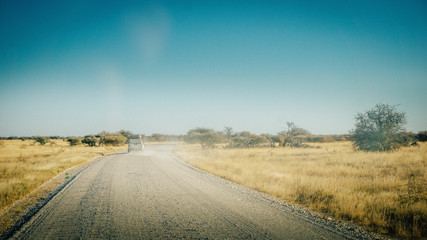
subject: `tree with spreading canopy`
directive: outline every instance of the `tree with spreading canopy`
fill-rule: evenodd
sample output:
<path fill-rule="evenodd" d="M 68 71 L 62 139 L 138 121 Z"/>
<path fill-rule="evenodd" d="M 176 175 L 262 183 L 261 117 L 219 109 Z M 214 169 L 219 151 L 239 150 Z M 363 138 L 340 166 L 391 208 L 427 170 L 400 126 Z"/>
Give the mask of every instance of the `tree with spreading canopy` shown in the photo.
<path fill-rule="evenodd" d="M 83 140 L 80 141 L 84 144 L 86 144 L 91 147 L 96 146 L 97 141 L 98 142 L 97 138 L 93 135 L 86 135 Z"/>
<path fill-rule="evenodd" d="M 377 104 L 374 108 L 363 113 L 357 113 L 355 120 L 356 120 L 355 127 L 350 133 L 350 139 L 353 143 L 353 146 L 357 149 L 365 151 L 387 151 L 396 149 L 402 147 L 403 145 L 407 145 L 406 141 L 402 141 L 402 136 L 401 132 L 404 131 L 404 125 L 406 122 L 406 116 L 404 112 L 398 112 L 395 106 L 384 104 Z"/>
<path fill-rule="evenodd" d="M 306 140 L 303 136 L 307 136 L 311 134 L 308 130 L 295 126 L 297 125 L 293 122 L 287 122 L 287 130 L 280 133 L 279 135 L 282 140 L 281 146 L 298 147 L 303 147 L 306 145 L 302 143 Z"/>
<path fill-rule="evenodd" d="M 48 142 L 48 138 L 46 137 L 36 136 L 38 137 L 34 137 L 34 140 L 42 145 L 44 145 Z"/>
<path fill-rule="evenodd" d="M 220 143 L 222 139 L 221 134 L 211 129 L 203 128 L 198 128 L 190 130 L 184 138 L 185 141 L 189 143 L 199 143 L 203 149 L 216 147 L 215 146 L 215 144 Z"/>

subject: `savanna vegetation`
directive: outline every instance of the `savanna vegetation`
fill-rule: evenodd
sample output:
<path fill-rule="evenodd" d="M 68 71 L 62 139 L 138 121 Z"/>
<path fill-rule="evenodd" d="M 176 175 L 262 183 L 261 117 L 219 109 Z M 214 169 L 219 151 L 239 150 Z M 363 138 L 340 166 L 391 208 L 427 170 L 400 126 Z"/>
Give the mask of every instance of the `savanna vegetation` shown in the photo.
<path fill-rule="evenodd" d="M 111 133 L 104 131 L 100 133 L 81 137 L 40 136 L 28 137 L 21 137 L 13 136 L 0 138 L 0 210 L 6 206 L 21 198 L 58 174 L 71 167 L 87 163 L 96 157 L 114 152 L 126 150 L 126 146 L 132 134 L 130 131 L 122 130 L 115 133 Z M 145 141 L 159 142 L 160 141 L 177 141 L 182 140 L 182 136 L 167 135 L 159 134 L 153 134 L 150 136 L 144 136 Z"/>
<path fill-rule="evenodd" d="M 427 209 L 427 168 L 427 143 L 422 143 L 414 147 L 407 147 L 391 152 L 375 152 L 355 151 L 350 141 L 322 143 L 306 143 L 306 148 L 284 147 L 225 148 L 221 146 L 214 148 L 203 149 L 201 145 L 197 144 L 178 145 L 175 149 L 175 153 L 186 162 L 206 171 L 276 197 L 285 201 L 302 205 L 338 219 L 351 221 L 367 227 L 380 233 L 392 234 L 401 237 L 415 238 L 426 237 Z"/>
<path fill-rule="evenodd" d="M 378 103 L 374 108 L 363 113 L 358 113 L 355 118 L 355 127 L 347 135 L 325 136 L 317 136 L 289 121 L 286 125 L 286 130 L 274 135 L 258 135 L 247 132 L 234 133 L 232 127 L 225 127 L 224 131 L 220 132 L 204 128 L 191 129 L 183 139 L 189 144 L 176 146 L 175 152 L 182 159 L 188 163 L 211 173 L 269 194 L 285 201 L 302 205 L 338 219 L 355 222 L 377 232 L 407 238 L 427 238 L 427 164 L 427 153 L 426 132 L 412 133 L 403 131 L 406 120 L 405 113 L 398 112 L 395 106 Z"/>
<path fill-rule="evenodd" d="M 397 111 L 396 106 L 394 106 L 383 104 L 377 104 L 374 108 L 364 113 L 358 113 L 355 118 L 356 122 L 355 127 L 351 132 L 350 139 L 353 143 L 353 146 L 357 149 L 367 151 L 390 151 L 413 143 L 415 139 L 409 134 L 404 134 L 404 125 L 406 122 L 406 118 L 405 113 Z"/>
<path fill-rule="evenodd" d="M 122 145 L 126 142 L 126 137 L 119 134 L 102 133 L 103 139 L 101 145 L 96 137 L 81 138 L 74 137 L 66 138 L 56 138 L 52 139 L 45 137 L 23 138 L 19 140 L 0 140 L 0 210 L 6 206 L 21 198 L 53 177 L 71 167 L 87 163 L 98 156 L 125 150 L 126 146 Z M 94 146 L 95 141 L 97 147 L 87 147 Z M 91 143 L 88 139 L 95 140 Z"/>
<path fill-rule="evenodd" d="M 149 136 L 142 135 L 144 142 L 184 141 L 188 144 L 180 144 L 175 149 L 175 153 L 186 162 L 209 172 L 266 193 L 288 202 L 302 205 L 337 219 L 351 221 L 380 233 L 409 238 L 425 238 L 427 234 L 427 168 L 427 130 L 417 133 L 405 132 L 406 114 L 397 111 L 395 106 L 377 104 L 374 108 L 363 113 L 358 113 L 355 118 L 355 126 L 348 134 L 323 136 L 315 135 L 291 122 L 287 122 L 284 130 L 275 135 L 267 134 L 258 135 L 247 131 L 235 132 L 228 126 L 222 132 L 207 128 L 194 128 L 185 135 L 169 135 L 156 133 Z M 97 156 L 123 150 L 133 133 L 124 130 L 114 133 L 103 132 L 82 137 L 14 137 L 0 138 L 0 210 L 63 171 L 70 167 L 87 163 Z"/>

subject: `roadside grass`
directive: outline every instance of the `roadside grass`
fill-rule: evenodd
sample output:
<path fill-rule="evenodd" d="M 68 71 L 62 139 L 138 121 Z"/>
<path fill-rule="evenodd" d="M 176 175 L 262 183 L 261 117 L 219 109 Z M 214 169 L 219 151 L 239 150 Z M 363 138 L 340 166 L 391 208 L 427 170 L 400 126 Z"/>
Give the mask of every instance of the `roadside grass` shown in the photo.
<path fill-rule="evenodd" d="M 181 144 L 175 147 L 175 154 L 184 161 L 194 166 L 219 176 L 266 193 L 282 200 L 307 207 L 337 219 L 350 221 L 376 232 L 406 238 L 427 238 L 427 143 L 422 143 L 416 147 L 409 147 L 391 152 L 369 152 L 354 151 L 350 142 L 323 143 L 310 144 L 311 148 L 265 148 L 231 149 L 218 148 L 202 150 L 200 145 Z"/>
<path fill-rule="evenodd" d="M 69 146 L 68 142 L 60 140 L 51 140 L 45 145 L 35 144 L 33 140 L 1 140 L 0 147 L 0 211 L 17 200 L 23 197 L 55 176 L 71 167 L 86 164 L 95 158 L 95 157 L 119 151 L 125 150 L 127 146 L 115 147 L 88 147 L 83 145 Z"/>

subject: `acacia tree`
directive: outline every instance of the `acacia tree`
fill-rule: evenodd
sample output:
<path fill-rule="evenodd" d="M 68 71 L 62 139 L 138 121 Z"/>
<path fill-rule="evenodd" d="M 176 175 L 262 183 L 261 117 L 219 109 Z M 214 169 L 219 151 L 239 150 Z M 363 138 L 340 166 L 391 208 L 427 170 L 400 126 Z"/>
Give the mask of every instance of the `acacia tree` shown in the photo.
<path fill-rule="evenodd" d="M 126 143 L 129 143 L 129 139 L 131 138 L 132 133 L 130 131 L 124 130 L 123 129 L 118 132 L 118 133 L 125 137 L 126 137 Z"/>
<path fill-rule="evenodd" d="M 42 145 L 44 145 L 48 142 L 48 138 L 46 137 L 45 137 L 38 136 L 34 137 L 34 140 Z"/>
<path fill-rule="evenodd" d="M 255 134 L 253 134 L 247 131 L 242 131 L 244 132 L 237 133 L 233 136 L 231 145 L 228 147 L 239 148 L 246 148 L 257 147 L 261 145 L 262 143 L 266 143 L 267 141 L 266 137 L 264 136 L 259 136 Z"/>
<path fill-rule="evenodd" d="M 81 140 L 79 138 L 75 137 L 70 137 L 68 138 L 67 139 L 67 140 L 70 144 L 70 146 L 74 146 L 80 144 L 81 142 Z"/>
<path fill-rule="evenodd" d="M 96 136 L 90 135 L 86 135 L 88 136 L 85 136 L 83 140 L 80 141 L 84 144 L 86 144 L 91 147 L 96 146 L 97 140 L 95 137 Z"/>
<path fill-rule="evenodd" d="M 223 134 L 225 138 L 227 146 L 228 147 L 230 147 L 232 145 L 232 141 L 233 131 L 232 127 L 228 127 L 226 125 L 225 128 L 223 132 Z"/>
<path fill-rule="evenodd" d="M 355 127 L 350 133 L 350 139 L 353 143 L 353 146 L 357 149 L 367 151 L 387 151 L 399 148 L 403 145 L 400 140 L 399 133 L 404 130 L 403 126 L 406 122 L 406 116 L 404 112 L 398 112 L 395 106 L 384 104 L 377 104 L 374 108 L 364 113 L 357 113 L 355 120 L 356 120 Z"/>
<path fill-rule="evenodd" d="M 184 140 L 189 143 L 199 143 L 203 149 L 212 148 L 216 146 L 214 145 L 221 142 L 221 135 L 217 132 L 211 129 L 203 128 L 197 128 L 189 131 L 185 137 L 184 135 Z"/>
<path fill-rule="evenodd" d="M 120 134 L 116 134 L 112 133 L 114 134 L 108 134 L 103 136 L 103 144 L 106 145 L 118 146 L 126 144 L 127 138 Z"/>
<path fill-rule="evenodd" d="M 282 138 L 282 146 L 299 147 L 301 147 L 306 146 L 303 143 L 305 139 L 301 136 L 309 135 L 311 133 L 307 130 L 302 128 L 297 127 L 294 122 L 287 122 L 287 130 L 283 132 L 280 133 L 280 137 Z"/>

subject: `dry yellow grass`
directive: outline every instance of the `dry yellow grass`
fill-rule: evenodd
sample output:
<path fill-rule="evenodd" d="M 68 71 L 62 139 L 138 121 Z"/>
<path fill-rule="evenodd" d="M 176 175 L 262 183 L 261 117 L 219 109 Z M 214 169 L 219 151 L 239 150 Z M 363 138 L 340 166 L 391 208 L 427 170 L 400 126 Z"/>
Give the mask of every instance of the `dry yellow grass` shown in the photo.
<path fill-rule="evenodd" d="M 349 142 L 327 143 L 311 144 L 312 148 L 278 148 L 224 149 L 220 148 L 203 150 L 197 145 L 180 145 L 176 147 L 175 152 L 180 158 L 192 165 L 214 174 L 269 194 L 285 201 L 300 204 L 338 219 L 349 220 L 381 233 L 391 234 L 404 237 L 426 238 L 427 209 L 426 186 L 427 170 L 426 166 L 427 158 L 427 143 L 423 143 L 416 147 L 404 148 L 394 152 L 372 153 L 354 151 Z"/>
<path fill-rule="evenodd" d="M 51 142 L 43 146 L 30 140 L 23 141 L 19 140 L 0 140 L 0 210 L 29 193 L 31 191 L 49 180 L 58 174 L 71 167 L 85 164 L 102 154 L 107 154 L 119 151 L 125 150 L 126 146 L 118 147 L 88 147 L 83 145 L 69 146 L 68 142 L 61 140 L 51 140 Z"/>

